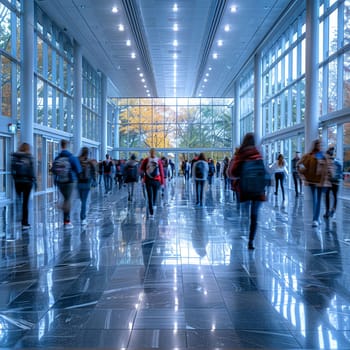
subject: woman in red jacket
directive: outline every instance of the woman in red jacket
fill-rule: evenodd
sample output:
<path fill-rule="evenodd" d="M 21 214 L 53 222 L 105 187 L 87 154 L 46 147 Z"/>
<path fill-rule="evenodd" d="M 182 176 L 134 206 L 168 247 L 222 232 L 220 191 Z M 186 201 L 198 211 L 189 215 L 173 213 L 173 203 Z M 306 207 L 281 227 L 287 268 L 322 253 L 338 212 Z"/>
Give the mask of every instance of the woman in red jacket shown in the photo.
<path fill-rule="evenodd" d="M 244 162 L 258 160 L 263 160 L 262 156 L 258 150 L 255 145 L 255 139 L 253 133 L 247 133 L 244 137 L 243 141 L 234 158 L 234 161 L 232 162 L 228 172 L 231 178 L 240 178 L 244 176 L 241 172 Z M 261 202 L 266 200 L 265 192 L 260 192 L 253 195 L 243 192 L 238 185 L 239 196 L 240 202 L 245 202 L 250 201 L 251 210 L 250 211 L 250 223 L 249 236 L 248 249 L 253 250 L 254 248 L 253 243 L 255 236 L 257 227 L 258 211 Z"/>

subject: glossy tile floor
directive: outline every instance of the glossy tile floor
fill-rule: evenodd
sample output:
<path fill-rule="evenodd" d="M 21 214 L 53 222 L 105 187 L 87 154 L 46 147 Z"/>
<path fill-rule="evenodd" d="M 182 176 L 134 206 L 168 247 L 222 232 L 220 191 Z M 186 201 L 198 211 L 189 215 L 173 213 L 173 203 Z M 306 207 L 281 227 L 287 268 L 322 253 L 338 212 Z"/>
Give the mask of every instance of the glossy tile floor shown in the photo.
<path fill-rule="evenodd" d="M 305 219 L 309 203 L 302 197 L 296 199 L 291 191 L 284 205 L 270 190 L 269 199 L 260 209 L 260 217 L 255 251 L 247 251 L 247 235 L 248 223 L 244 208 L 238 210 L 231 191 L 223 190 L 223 182 L 219 179 L 206 193 L 205 207 L 195 208 L 192 185 L 184 185 L 182 177 L 170 183 L 166 196 L 159 201 L 154 220 L 148 219 L 140 183 L 134 203 L 128 203 L 126 189 L 114 189 L 112 194 L 105 196 L 101 188 L 92 192 L 87 227 L 81 228 L 79 222 L 79 201 L 74 199 L 73 219 L 74 229 L 63 231 L 62 214 L 57 207 L 57 192 L 34 198 L 33 205 L 32 229 L 23 232 L 16 219 L 16 208 L 10 205 L 1 208 L 0 313 L 0 347 L 12 349 L 24 348 L 159 349 L 249 349 L 255 348 L 274 349 L 350 349 L 350 225 L 349 202 L 340 199 L 336 221 L 323 221 L 318 228 L 311 228 L 311 219 Z"/>

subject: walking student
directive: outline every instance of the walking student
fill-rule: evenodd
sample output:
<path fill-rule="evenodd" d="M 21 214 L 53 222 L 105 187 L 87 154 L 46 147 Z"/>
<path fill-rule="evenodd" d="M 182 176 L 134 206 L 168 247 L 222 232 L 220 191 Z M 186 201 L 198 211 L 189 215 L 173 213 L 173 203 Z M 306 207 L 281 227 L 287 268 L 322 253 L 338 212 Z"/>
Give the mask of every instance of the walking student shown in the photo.
<path fill-rule="evenodd" d="M 138 182 L 138 177 L 139 173 L 138 168 L 138 162 L 137 162 L 135 154 L 131 154 L 130 159 L 125 163 L 123 177 L 124 175 L 124 181 L 127 185 L 128 195 L 128 201 L 132 201 L 133 200 L 135 184 Z"/>
<path fill-rule="evenodd" d="M 274 171 L 275 179 L 275 195 L 278 196 L 278 191 L 279 185 L 280 185 L 282 193 L 282 198 L 284 202 L 285 198 L 284 185 L 285 176 L 289 174 L 286 167 L 286 163 L 282 154 L 279 154 L 276 162 L 273 164 L 272 169 Z"/>
<path fill-rule="evenodd" d="M 19 147 L 17 152 L 12 153 L 11 169 L 12 175 L 14 180 L 16 193 L 19 200 L 22 200 L 22 217 L 21 221 L 22 225 L 22 229 L 29 229 L 30 227 L 28 216 L 28 205 L 31 191 L 33 186 L 36 182 L 34 163 L 34 160 L 30 151 L 30 145 L 27 143 L 22 143 Z"/>
<path fill-rule="evenodd" d="M 304 180 L 304 184 L 310 188 L 312 199 L 313 210 L 312 227 L 319 227 L 319 219 L 321 204 L 321 200 L 322 194 L 324 187 L 330 187 L 330 184 L 328 175 L 329 169 L 329 165 L 327 160 L 324 154 L 321 149 L 321 143 L 318 139 L 313 141 L 312 146 L 310 152 L 305 154 L 297 164 L 299 172 Z"/>
<path fill-rule="evenodd" d="M 302 194 L 302 181 L 299 175 L 297 167 L 297 163 L 298 163 L 300 159 L 300 155 L 299 157 L 300 152 L 296 151 L 295 153 L 295 157 L 292 159 L 291 163 L 293 180 L 294 184 L 296 198 L 297 197 Z"/>
<path fill-rule="evenodd" d="M 249 234 L 248 249 L 253 251 L 254 247 L 253 243 L 256 234 L 258 218 L 258 212 L 261 202 L 266 200 L 265 191 L 265 173 L 262 155 L 261 155 L 255 145 L 255 138 L 253 133 L 247 133 L 244 137 L 242 143 L 235 156 L 231 167 L 228 172 L 230 178 L 239 178 L 239 184 L 238 186 L 240 202 L 250 202 L 250 221 Z M 256 165 L 256 175 L 249 172 L 249 164 Z M 249 178 L 253 179 L 247 185 L 243 178 Z M 249 184 L 252 189 L 248 190 Z"/>
<path fill-rule="evenodd" d="M 337 206 L 337 200 L 339 185 L 342 179 L 343 175 L 343 169 L 342 165 L 339 160 L 335 159 L 335 147 L 330 147 L 326 153 L 326 157 L 328 160 L 330 167 L 330 171 L 329 171 L 331 187 L 327 187 L 325 194 L 325 204 L 326 210 L 324 216 L 325 219 L 331 218 L 336 219 L 335 215 Z M 332 192 L 333 203 L 331 207 L 331 200 L 330 196 Z"/>
<path fill-rule="evenodd" d="M 198 159 L 193 165 L 193 172 L 192 176 L 195 183 L 196 193 L 196 205 L 203 206 L 203 202 L 204 188 L 208 177 L 209 167 L 204 153 L 200 153 Z"/>
<path fill-rule="evenodd" d="M 79 160 L 82 170 L 78 178 L 78 189 L 79 195 L 81 202 L 81 208 L 80 215 L 81 225 L 86 225 L 87 221 L 86 220 L 86 214 L 87 202 L 91 187 L 92 183 L 96 181 L 96 175 L 95 166 L 92 161 L 88 158 L 89 154 L 89 150 L 88 147 L 83 147 L 80 153 Z"/>
<path fill-rule="evenodd" d="M 154 148 L 150 148 L 149 157 L 145 158 L 141 165 L 141 169 L 144 173 L 144 181 L 146 186 L 146 190 L 148 199 L 149 217 L 152 219 L 154 216 L 154 207 L 155 207 L 160 186 L 164 185 L 164 175 L 163 166 L 161 161 L 156 155 L 156 151 Z"/>
<path fill-rule="evenodd" d="M 112 178 L 113 162 L 109 154 L 106 154 L 106 158 L 102 163 L 103 177 L 105 188 L 105 194 L 107 194 L 112 191 Z"/>
<path fill-rule="evenodd" d="M 68 141 L 63 139 L 60 143 L 61 151 L 54 161 L 52 171 L 55 176 L 55 184 L 58 186 L 59 190 L 63 197 L 63 207 L 62 205 L 63 212 L 64 228 L 69 229 L 73 228 L 70 218 L 71 202 L 71 198 L 74 187 L 74 183 L 77 182 L 78 175 L 82 172 L 82 169 L 79 161 L 77 157 L 72 154 L 68 149 L 69 143 Z"/>

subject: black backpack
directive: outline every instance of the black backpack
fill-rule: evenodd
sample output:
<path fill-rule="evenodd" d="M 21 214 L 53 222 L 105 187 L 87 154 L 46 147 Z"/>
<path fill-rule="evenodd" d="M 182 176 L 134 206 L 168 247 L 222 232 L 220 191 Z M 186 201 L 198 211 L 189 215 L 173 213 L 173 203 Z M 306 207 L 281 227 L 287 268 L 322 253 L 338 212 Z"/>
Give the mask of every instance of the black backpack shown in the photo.
<path fill-rule="evenodd" d="M 247 196 L 252 196 L 252 197 L 260 195 L 265 192 L 266 180 L 266 172 L 264 164 L 262 159 L 258 160 L 248 160 L 243 162 L 242 165 L 240 174 L 240 189 L 243 194 Z"/>
<path fill-rule="evenodd" d="M 203 161 L 198 161 L 195 165 L 195 175 L 196 179 L 204 179 L 204 175 L 205 171 L 204 169 L 205 165 L 204 165 Z"/>
<path fill-rule="evenodd" d="M 72 181 L 72 167 L 68 156 L 59 156 L 54 160 L 52 170 L 53 173 L 56 177 L 56 182 L 60 184 L 73 182 Z"/>
<path fill-rule="evenodd" d="M 16 153 L 12 155 L 12 175 L 13 175 L 15 179 L 22 179 L 27 178 L 29 179 L 33 177 L 33 170 L 31 158 L 22 154 L 23 155 Z"/>
<path fill-rule="evenodd" d="M 91 175 L 91 166 L 92 166 L 89 160 L 87 159 L 85 160 L 80 160 L 81 168 L 82 166 L 82 171 L 79 175 L 79 182 L 89 182 L 92 176 Z"/>
<path fill-rule="evenodd" d="M 124 173 L 125 175 L 125 181 L 126 183 L 131 182 L 136 182 L 137 180 L 138 172 L 138 168 L 137 164 L 133 165 L 131 164 L 127 164 L 129 165 L 126 165 Z"/>

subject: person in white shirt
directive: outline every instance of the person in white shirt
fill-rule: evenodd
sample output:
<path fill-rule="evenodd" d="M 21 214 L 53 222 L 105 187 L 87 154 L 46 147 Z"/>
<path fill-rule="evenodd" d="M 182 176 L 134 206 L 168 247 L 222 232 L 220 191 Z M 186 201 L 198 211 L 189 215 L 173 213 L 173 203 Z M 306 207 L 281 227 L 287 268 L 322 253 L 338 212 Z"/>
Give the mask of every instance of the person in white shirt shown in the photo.
<path fill-rule="evenodd" d="M 272 169 L 274 171 L 275 177 L 275 193 L 274 193 L 277 197 L 278 193 L 278 185 L 280 182 L 280 185 L 282 193 L 282 197 L 283 201 L 285 200 L 284 183 L 285 176 L 288 175 L 288 171 L 286 167 L 286 162 L 282 154 L 279 154 L 277 161 L 273 164 Z"/>

